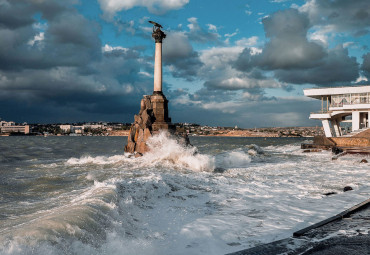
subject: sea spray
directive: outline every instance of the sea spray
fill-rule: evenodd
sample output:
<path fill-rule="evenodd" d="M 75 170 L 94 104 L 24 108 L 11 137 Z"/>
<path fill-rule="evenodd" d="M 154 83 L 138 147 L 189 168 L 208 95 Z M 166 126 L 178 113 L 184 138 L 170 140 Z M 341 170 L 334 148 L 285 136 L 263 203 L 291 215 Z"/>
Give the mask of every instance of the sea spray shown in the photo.
<path fill-rule="evenodd" d="M 193 171 L 213 171 L 214 167 L 214 157 L 209 155 L 199 154 L 197 148 L 193 146 L 186 146 L 185 144 L 181 143 L 167 132 L 166 131 L 162 131 L 157 134 L 150 137 L 147 143 L 148 144 L 149 152 L 145 153 L 143 157 L 135 158 L 131 153 L 125 153 L 121 155 L 108 156 L 98 156 L 94 157 L 86 155 L 79 158 L 74 157 L 67 160 L 65 164 L 69 166 L 80 165 L 80 166 L 89 165 L 99 165 L 120 164 L 123 166 L 135 164 L 140 167 L 154 167 L 158 166 L 169 167 L 177 169 L 185 169 Z"/>
<path fill-rule="evenodd" d="M 168 132 L 163 131 L 158 134 L 151 137 L 148 141 L 149 152 L 145 154 L 142 160 L 142 165 L 155 167 L 156 166 L 173 167 L 183 169 L 183 168 L 192 170 L 193 171 L 213 171 L 214 167 L 214 158 L 210 156 L 206 155 L 199 154 L 196 147 L 190 146 L 186 146 L 182 144 L 177 140 L 172 138 Z"/>

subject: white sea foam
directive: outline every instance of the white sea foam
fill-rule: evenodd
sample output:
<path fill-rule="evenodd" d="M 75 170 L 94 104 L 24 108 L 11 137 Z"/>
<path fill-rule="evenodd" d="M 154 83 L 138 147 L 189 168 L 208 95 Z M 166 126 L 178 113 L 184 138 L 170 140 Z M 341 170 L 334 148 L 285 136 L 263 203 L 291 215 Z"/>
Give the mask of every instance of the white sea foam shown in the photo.
<path fill-rule="evenodd" d="M 95 164 L 100 165 L 109 164 L 113 164 L 122 162 L 127 160 L 127 157 L 124 155 L 115 155 L 110 157 L 102 156 L 93 157 L 91 156 L 84 156 L 80 158 L 71 158 L 67 160 L 66 164 L 69 165 L 78 165 Z"/>
<path fill-rule="evenodd" d="M 239 150 L 235 150 L 228 152 L 223 153 L 216 156 L 216 164 L 218 167 L 225 168 L 247 168 L 251 161 L 251 157 L 249 151 L 246 152 L 241 149 L 237 149 Z"/>
<path fill-rule="evenodd" d="M 70 166 L 79 165 L 103 165 L 123 163 L 134 164 L 141 167 L 169 167 L 179 169 L 187 169 L 195 171 L 212 171 L 214 168 L 214 157 L 197 153 L 197 148 L 192 146 L 185 146 L 166 132 L 160 132 L 159 134 L 155 135 L 148 140 L 147 144 L 150 150 L 142 157 L 136 158 L 129 154 L 116 155 L 108 157 L 104 156 L 84 156 L 80 158 L 69 158 L 65 164 Z M 92 178 L 91 173 L 87 178 Z"/>
<path fill-rule="evenodd" d="M 212 171 L 214 167 L 213 157 L 206 155 L 199 154 L 196 147 L 189 146 L 185 146 L 179 143 L 178 140 L 174 139 L 166 132 L 161 132 L 157 135 L 153 136 L 149 139 L 147 143 L 149 148 L 149 152 L 144 155 L 141 161 L 142 166 L 160 166 L 167 167 L 184 168 L 189 169 L 195 171 Z"/>

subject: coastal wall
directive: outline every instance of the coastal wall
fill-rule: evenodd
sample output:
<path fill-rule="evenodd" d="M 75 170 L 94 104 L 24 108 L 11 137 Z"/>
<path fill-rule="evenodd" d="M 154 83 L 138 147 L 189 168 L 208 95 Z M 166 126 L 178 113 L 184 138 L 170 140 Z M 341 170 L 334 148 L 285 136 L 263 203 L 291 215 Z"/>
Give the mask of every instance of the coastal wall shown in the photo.
<path fill-rule="evenodd" d="M 335 146 L 344 147 L 365 147 L 370 146 L 370 138 L 358 137 L 332 137 L 334 138 L 329 138 L 337 145 Z"/>

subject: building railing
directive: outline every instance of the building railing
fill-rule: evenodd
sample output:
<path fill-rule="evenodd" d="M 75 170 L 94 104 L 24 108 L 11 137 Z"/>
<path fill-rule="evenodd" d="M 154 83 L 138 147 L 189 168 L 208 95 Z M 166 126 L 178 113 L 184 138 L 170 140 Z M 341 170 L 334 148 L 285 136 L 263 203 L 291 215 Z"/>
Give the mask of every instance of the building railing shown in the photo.
<path fill-rule="evenodd" d="M 361 101 L 349 102 L 333 103 L 333 101 L 330 105 L 330 107 L 343 107 L 345 105 L 351 105 L 366 104 L 370 104 L 370 100 L 359 100 Z"/>
<path fill-rule="evenodd" d="M 353 94 L 333 95 L 331 97 L 330 107 L 343 107 L 343 105 L 347 105 L 366 104 L 370 104 L 370 94 L 368 93 L 353 93 Z"/>

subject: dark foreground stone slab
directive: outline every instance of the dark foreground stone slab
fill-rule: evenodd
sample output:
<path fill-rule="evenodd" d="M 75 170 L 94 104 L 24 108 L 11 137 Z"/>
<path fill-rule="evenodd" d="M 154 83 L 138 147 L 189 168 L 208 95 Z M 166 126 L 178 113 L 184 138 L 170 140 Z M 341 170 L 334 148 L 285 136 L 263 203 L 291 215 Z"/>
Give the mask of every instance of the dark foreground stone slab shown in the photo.
<path fill-rule="evenodd" d="M 370 199 L 369 199 L 335 216 L 294 233 L 293 237 L 258 246 L 256 247 L 229 254 L 230 255 L 299 255 L 370 255 Z"/>

